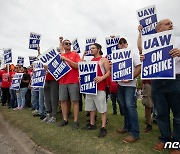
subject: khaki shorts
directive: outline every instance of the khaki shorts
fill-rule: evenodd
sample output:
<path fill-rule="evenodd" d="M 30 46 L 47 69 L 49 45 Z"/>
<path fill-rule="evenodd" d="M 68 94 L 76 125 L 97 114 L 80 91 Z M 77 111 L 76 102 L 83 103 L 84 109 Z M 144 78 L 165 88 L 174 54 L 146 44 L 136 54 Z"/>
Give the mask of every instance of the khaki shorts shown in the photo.
<path fill-rule="evenodd" d="M 106 95 L 105 91 L 99 91 L 101 90 L 97 91 L 97 95 L 92 95 L 86 94 L 85 101 L 85 110 L 88 111 L 95 111 L 97 108 L 97 110 L 99 113 L 103 113 L 107 112 L 107 106 L 106 99 Z"/>
<path fill-rule="evenodd" d="M 147 84 L 145 84 L 144 87 L 142 94 L 143 95 L 142 99 L 142 103 L 145 107 L 152 108 L 153 106 L 153 104 L 151 96 L 151 85 Z"/>

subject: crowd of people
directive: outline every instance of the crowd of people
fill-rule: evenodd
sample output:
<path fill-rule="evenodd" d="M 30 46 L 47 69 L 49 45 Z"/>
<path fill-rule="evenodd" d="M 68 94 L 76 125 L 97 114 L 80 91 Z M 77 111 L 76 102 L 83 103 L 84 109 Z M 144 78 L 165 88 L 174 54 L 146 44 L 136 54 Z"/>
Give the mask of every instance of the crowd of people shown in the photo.
<path fill-rule="evenodd" d="M 84 56 L 81 58 L 78 53 L 71 50 L 71 44 L 70 40 L 64 39 L 61 37 L 59 38 L 60 44 L 61 60 L 66 61 L 72 69 L 58 81 L 55 80 L 51 74 L 47 71 L 45 84 L 44 88 L 31 88 L 31 77 L 33 72 L 32 67 L 27 68 L 20 66 L 6 66 L 6 68 L 0 70 L 2 98 L 1 100 L 2 106 L 6 105 L 14 110 L 23 110 L 25 106 L 30 107 L 34 110 L 34 116 L 40 116 L 42 122 L 52 123 L 56 122 L 58 106 L 61 106 L 62 116 L 62 121 L 56 126 L 63 127 L 69 124 L 68 120 L 68 116 L 71 112 L 71 104 L 73 105 L 74 121 L 72 125 L 72 129 L 78 129 L 80 121 L 78 117 L 79 111 L 82 111 L 82 94 L 79 93 L 79 86 L 78 63 L 83 60 Z M 141 26 L 138 27 L 139 35 L 137 43 L 139 51 L 132 53 L 134 70 L 133 75 L 133 80 L 126 80 L 115 82 L 111 80 L 111 67 L 112 63 L 102 56 L 103 54 L 101 44 L 95 43 L 91 46 L 90 50 L 93 57 L 91 61 L 98 61 L 97 76 L 93 79 L 97 84 L 97 95 L 85 94 L 85 110 L 90 116 L 90 122 L 82 129 L 89 130 L 97 129 L 95 118 L 98 111 L 101 115 L 101 126 L 98 137 L 105 137 L 107 134 L 106 126 L 107 122 L 107 87 L 109 87 L 109 92 L 112 102 L 113 114 L 117 115 L 117 109 L 116 104 L 118 103 L 120 114 L 124 116 L 124 126 L 121 128 L 117 128 L 117 133 L 123 134 L 128 133 L 127 137 L 123 139 L 123 142 L 128 143 L 132 143 L 138 140 L 140 136 L 139 124 L 136 100 L 135 93 L 136 95 L 136 77 L 138 77 L 141 71 L 141 62 L 146 58 L 142 53 L 142 36 L 141 32 L 142 28 Z M 142 102 L 145 107 L 145 116 L 147 125 L 144 132 L 150 132 L 152 128 L 151 120 L 152 122 L 151 116 L 152 110 L 156 118 L 157 125 L 159 126 L 160 132 L 159 142 L 153 146 L 155 150 L 160 151 L 164 149 L 165 143 L 169 141 L 174 142 L 180 142 L 180 102 L 179 104 L 180 96 L 180 48 L 175 46 L 173 50 L 169 51 L 171 56 L 175 58 L 176 74 L 176 79 L 170 80 L 166 79 L 144 80 L 142 90 Z M 165 19 L 158 22 L 156 28 L 157 33 L 173 29 L 173 24 L 169 19 Z M 23 74 L 19 90 L 16 91 L 11 88 L 12 77 L 17 72 L 22 72 Z M 119 49 L 124 49 L 128 47 L 128 41 L 124 38 L 120 38 L 118 45 Z M 173 116 L 173 129 L 171 129 L 170 122 L 170 109 L 172 110 Z M 180 149 L 176 149 L 171 152 L 174 153 L 180 153 Z M 44 69 L 48 69 L 46 65 Z"/>

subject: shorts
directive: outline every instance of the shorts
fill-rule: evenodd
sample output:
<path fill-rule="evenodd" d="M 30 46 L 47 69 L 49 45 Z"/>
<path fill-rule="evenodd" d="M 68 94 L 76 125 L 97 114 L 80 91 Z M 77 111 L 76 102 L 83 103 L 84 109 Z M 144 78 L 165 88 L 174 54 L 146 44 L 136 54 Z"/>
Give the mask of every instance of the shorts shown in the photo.
<path fill-rule="evenodd" d="M 107 106 L 106 99 L 106 95 L 105 91 L 99 91 L 101 90 L 97 91 L 97 95 L 94 95 L 86 94 L 85 101 L 85 110 L 88 111 L 95 111 L 97 108 L 97 110 L 99 113 L 103 113 L 107 112 Z"/>
<path fill-rule="evenodd" d="M 142 94 L 143 95 L 142 99 L 142 103 L 145 107 L 152 108 L 153 106 L 153 104 L 151 96 L 151 85 L 147 84 L 145 84 L 144 87 Z"/>
<path fill-rule="evenodd" d="M 79 84 L 77 83 L 73 83 L 75 84 L 60 84 L 59 87 L 59 101 L 68 101 L 70 98 L 70 101 L 79 101 L 79 90 L 80 92 L 79 88 Z"/>

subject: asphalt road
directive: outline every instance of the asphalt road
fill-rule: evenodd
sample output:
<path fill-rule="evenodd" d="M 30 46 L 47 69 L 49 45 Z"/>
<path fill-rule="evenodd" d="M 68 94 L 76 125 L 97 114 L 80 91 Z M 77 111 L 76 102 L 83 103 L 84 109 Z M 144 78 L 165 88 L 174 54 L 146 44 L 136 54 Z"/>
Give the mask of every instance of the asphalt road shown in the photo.
<path fill-rule="evenodd" d="M 27 154 L 27 153 L 21 146 L 12 136 L 8 131 L 7 127 L 3 124 L 0 121 L 0 154 Z"/>

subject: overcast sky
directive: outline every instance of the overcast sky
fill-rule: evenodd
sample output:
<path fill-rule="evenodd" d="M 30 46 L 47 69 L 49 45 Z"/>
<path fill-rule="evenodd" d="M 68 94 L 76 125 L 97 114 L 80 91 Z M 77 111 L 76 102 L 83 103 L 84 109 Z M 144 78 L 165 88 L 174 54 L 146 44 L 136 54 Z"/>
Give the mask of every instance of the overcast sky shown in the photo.
<path fill-rule="evenodd" d="M 59 41 L 59 36 L 72 40 L 78 38 L 81 50 L 83 53 L 85 44 L 85 39 L 89 37 L 97 37 L 97 42 L 103 46 L 103 51 L 106 52 L 105 37 L 112 35 L 118 35 L 127 38 L 130 46 L 134 49 L 136 48 L 136 42 L 138 34 L 137 28 L 138 24 L 136 10 L 152 5 L 156 5 L 158 20 L 169 18 L 173 21 L 176 35 L 180 36 L 180 20 L 179 16 L 180 12 L 179 5 L 180 7 L 180 0 L 147 0 L 149 1 L 141 0 L 0 0 L 0 49 L 7 48 L 12 48 L 14 64 L 17 64 L 17 56 L 25 56 L 25 66 L 29 65 L 28 56 L 36 56 L 38 51 L 28 49 L 29 38 L 30 32 L 33 32 L 41 34 L 41 40 L 40 44 L 42 53 L 51 47 L 58 47 Z M 4 54 L 2 50 L 0 50 L 0 55 Z"/>

